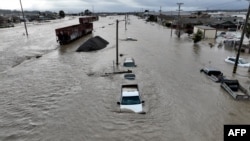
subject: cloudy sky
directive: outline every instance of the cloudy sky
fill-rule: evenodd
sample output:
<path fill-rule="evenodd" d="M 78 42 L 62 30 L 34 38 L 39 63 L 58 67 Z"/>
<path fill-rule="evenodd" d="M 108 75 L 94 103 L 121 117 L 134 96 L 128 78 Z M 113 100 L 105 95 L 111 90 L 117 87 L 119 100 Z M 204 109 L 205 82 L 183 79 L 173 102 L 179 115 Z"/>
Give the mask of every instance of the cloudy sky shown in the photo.
<path fill-rule="evenodd" d="M 177 3 L 183 3 L 181 9 L 185 11 L 194 10 L 202 10 L 209 9 L 207 10 L 218 9 L 239 9 L 248 8 L 248 0 L 21 0 L 24 10 L 36 10 L 45 11 L 47 10 L 56 12 L 60 10 L 64 10 L 66 12 L 80 12 L 88 9 L 95 12 L 118 12 L 137 11 L 141 11 L 147 9 L 157 11 L 159 11 L 161 6 L 163 11 L 174 11 L 178 9 Z M 6 0 L 2 1 L 0 5 L 0 9 L 20 10 L 20 0 Z"/>

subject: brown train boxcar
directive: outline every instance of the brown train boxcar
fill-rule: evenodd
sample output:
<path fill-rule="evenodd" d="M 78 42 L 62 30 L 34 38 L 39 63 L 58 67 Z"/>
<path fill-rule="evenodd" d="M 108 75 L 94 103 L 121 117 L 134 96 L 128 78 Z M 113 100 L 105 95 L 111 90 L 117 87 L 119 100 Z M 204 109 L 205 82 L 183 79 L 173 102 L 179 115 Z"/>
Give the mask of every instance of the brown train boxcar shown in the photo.
<path fill-rule="evenodd" d="M 93 23 L 85 23 L 83 24 L 79 24 L 65 27 L 56 29 L 55 30 L 57 38 L 57 43 L 58 41 L 60 45 L 66 44 L 70 42 L 87 34 L 92 32 L 93 28 Z"/>
<path fill-rule="evenodd" d="M 58 41 L 60 45 L 66 44 L 70 42 L 87 34 L 92 32 L 93 28 L 93 23 L 91 22 L 99 20 L 98 19 L 98 16 L 84 16 L 86 17 L 81 17 L 79 18 L 79 22 L 80 24 L 69 26 L 61 28 L 55 29 L 56 34 L 57 38 L 57 43 Z"/>
<path fill-rule="evenodd" d="M 95 21 L 99 20 L 98 19 L 98 16 L 84 16 L 86 17 L 81 17 L 79 18 L 79 22 L 80 24 L 89 23 Z"/>

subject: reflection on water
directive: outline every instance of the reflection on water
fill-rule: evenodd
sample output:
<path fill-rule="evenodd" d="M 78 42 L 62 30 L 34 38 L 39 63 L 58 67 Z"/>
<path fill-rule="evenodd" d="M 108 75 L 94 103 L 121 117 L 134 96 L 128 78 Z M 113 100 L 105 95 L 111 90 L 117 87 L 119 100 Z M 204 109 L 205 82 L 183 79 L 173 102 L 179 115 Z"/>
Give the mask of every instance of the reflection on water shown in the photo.
<path fill-rule="evenodd" d="M 200 49 L 200 45 L 198 44 L 194 44 L 193 46 L 193 50 L 196 55 L 199 55 Z"/>
<path fill-rule="evenodd" d="M 125 140 L 208 140 L 223 140 L 223 124 L 249 124 L 249 102 L 234 101 L 218 84 L 200 74 L 199 70 L 205 66 L 209 66 L 220 69 L 227 77 L 239 79 L 245 86 L 249 86 L 248 77 L 248 72 L 243 68 L 238 68 L 237 75 L 232 75 L 233 65 L 225 63 L 224 59 L 228 56 L 235 55 L 235 51 L 222 46 L 218 48 L 216 41 L 204 40 L 195 45 L 185 33 L 178 39 L 174 34 L 171 38 L 171 30 L 153 23 L 146 23 L 134 16 L 130 16 L 130 23 L 125 31 L 125 26 L 120 21 L 119 30 L 119 39 L 130 37 L 136 38 L 137 42 L 125 41 L 119 41 L 119 54 L 124 54 L 118 58 L 121 65 L 125 57 L 133 57 L 138 66 L 131 71 L 136 75 L 136 80 L 125 80 L 123 74 L 114 74 L 103 78 L 103 74 L 113 72 L 114 68 L 116 40 L 116 25 L 114 24 L 116 19 L 121 20 L 125 17 L 100 17 L 100 21 L 94 22 L 95 31 L 90 35 L 58 48 L 55 38 L 54 29 L 76 23 L 77 18 L 63 21 L 29 26 L 30 36 L 27 40 L 13 40 L 19 34 L 15 36 L 12 32 L 21 33 L 23 29 L 17 28 L 10 30 L 1 30 L 0 34 L 5 44 L 0 45 L 1 62 L 0 85 L 0 140 L 86 140 L 101 141 L 106 140 L 110 141 Z M 122 83 L 138 83 L 145 105 L 146 114 L 120 113 L 116 103 L 119 99 L 120 89 Z M 102 50 L 88 53 L 84 52 L 78 53 L 74 51 L 88 38 L 99 35 L 110 43 L 108 47 Z M 42 58 L 23 59 L 32 50 L 34 56 L 40 53 Z M 249 60 L 248 54 L 242 53 L 242 57 Z M 22 60 L 17 66 L 12 67 L 18 60 Z M 120 65 L 119 70 L 127 70 Z M 213 47 L 209 47 L 209 43 L 214 43 Z"/>

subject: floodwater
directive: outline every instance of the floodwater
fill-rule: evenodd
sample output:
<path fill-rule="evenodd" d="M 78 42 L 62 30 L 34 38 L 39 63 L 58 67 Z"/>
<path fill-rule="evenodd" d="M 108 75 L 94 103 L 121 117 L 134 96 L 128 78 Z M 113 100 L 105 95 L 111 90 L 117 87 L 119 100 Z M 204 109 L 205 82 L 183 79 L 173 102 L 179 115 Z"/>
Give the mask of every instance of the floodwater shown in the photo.
<path fill-rule="evenodd" d="M 99 21 L 94 22 L 94 32 L 90 35 L 60 47 L 56 41 L 54 29 L 79 23 L 77 17 L 43 23 L 28 23 L 29 37 L 24 36 L 25 31 L 22 24 L 18 25 L 14 28 L 0 29 L 0 50 L 0 140 L 7 141 L 81 141 L 147 141 L 151 140 L 158 141 L 223 141 L 223 125 L 228 124 L 250 124 L 250 101 L 236 101 L 221 88 L 219 84 L 212 81 L 198 71 L 203 67 L 208 66 L 220 69 L 229 78 L 239 79 L 242 84 L 248 88 L 250 83 L 247 68 L 238 68 L 237 74 L 232 75 L 233 65 L 223 62 L 226 57 L 235 55 L 235 51 L 230 48 L 223 47 L 219 48 L 214 41 L 206 40 L 194 45 L 191 39 L 183 34 L 179 40 L 175 34 L 171 37 L 171 30 L 154 23 L 148 23 L 131 15 L 126 31 L 124 21 L 119 21 L 119 53 L 124 55 L 119 60 L 120 66 L 113 66 L 116 62 L 116 19 L 123 20 L 125 17 L 100 17 Z M 145 102 L 145 114 L 120 113 L 116 103 L 119 99 L 120 89 L 122 83 L 138 83 L 140 91 Z M 92 36 L 100 36 L 109 42 L 107 48 L 98 51 L 79 53 L 75 51 L 82 43 Z M 124 57 L 134 57 L 137 68 L 130 68 L 136 75 L 136 80 L 124 80 L 123 74 L 104 76 L 104 74 L 119 70 L 128 70 L 122 67 Z M 123 41 L 128 37 L 135 38 L 139 41 Z M 242 53 L 241 57 L 250 60 L 247 53 Z M 208 42 L 213 42 L 216 46 L 210 47 Z"/>

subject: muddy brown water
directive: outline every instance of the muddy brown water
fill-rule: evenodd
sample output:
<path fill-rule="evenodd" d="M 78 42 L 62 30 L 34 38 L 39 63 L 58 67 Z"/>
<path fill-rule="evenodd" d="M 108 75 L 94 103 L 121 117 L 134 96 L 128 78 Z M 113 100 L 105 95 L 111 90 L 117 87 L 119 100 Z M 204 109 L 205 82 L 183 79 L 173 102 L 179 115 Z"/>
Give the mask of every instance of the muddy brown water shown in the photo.
<path fill-rule="evenodd" d="M 45 141 L 57 141 L 61 140 L 74 141 L 129 141 L 133 140 L 142 141 L 152 140 L 159 141 L 216 141 L 223 140 L 223 124 L 250 124 L 250 101 L 236 101 L 223 90 L 218 83 L 212 81 L 199 72 L 202 67 L 207 66 L 218 68 L 229 78 L 239 79 L 248 89 L 249 83 L 247 68 L 238 68 L 236 75 L 232 74 L 233 65 L 224 63 L 224 59 L 228 56 L 234 56 L 235 52 L 230 48 L 214 46 L 210 47 L 208 43 L 213 41 L 206 40 L 194 45 L 188 36 L 182 35 L 179 40 L 175 34 L 171 37 L 171 30 L 154 23 L 148 23 L 134 16 L 130 16 L 130 20 L 126 31 L 124 22 L 119 22 L 119 53 L 124 54 L 119 59 L 120 66 L 114 67 L 115 61 L 116 33 L 115 24 L 116 18 L 123 21 L 124 17 L 111 17 L 107 16 L 94 23 L 94 32 L 90 35 L 60 47 L 56 41 L 54 29 L 78 23 L 78 17 L 54 21 L 47 23 L 28 23 L 29 38 L 23 36 L 24 30 L 23 25 L 18 25 L 14 28 L 0 29 L 1 42 L 0 47 L 1 60 L 0 65 L 0 140 L 7 141 L 15 140 L 26 141 L 34 140 Z M 120 86 L 124 83 L 138 83 L 140 91 L 145 102 L 145 114 L 120 113 L 116 104 L 120 94 Z M 109 42 L 108 46 L 104 49 L 92 52 L 74 52 L 89 37 L 100 36 Z M 124 57 L 134 57 L 137 68 L 130 68 L 136 76 L 136 80 L 125 80 L 122 74 L 104 76 L 103 74 L 112 72 L 114 69 L 122 71 L 128 69 L 121 67 Z M 138 41 L 124 41 L 128 37 L 136 38 Z M 241 56 L 249 60 L 248 54 L 242 52 Z"/>

